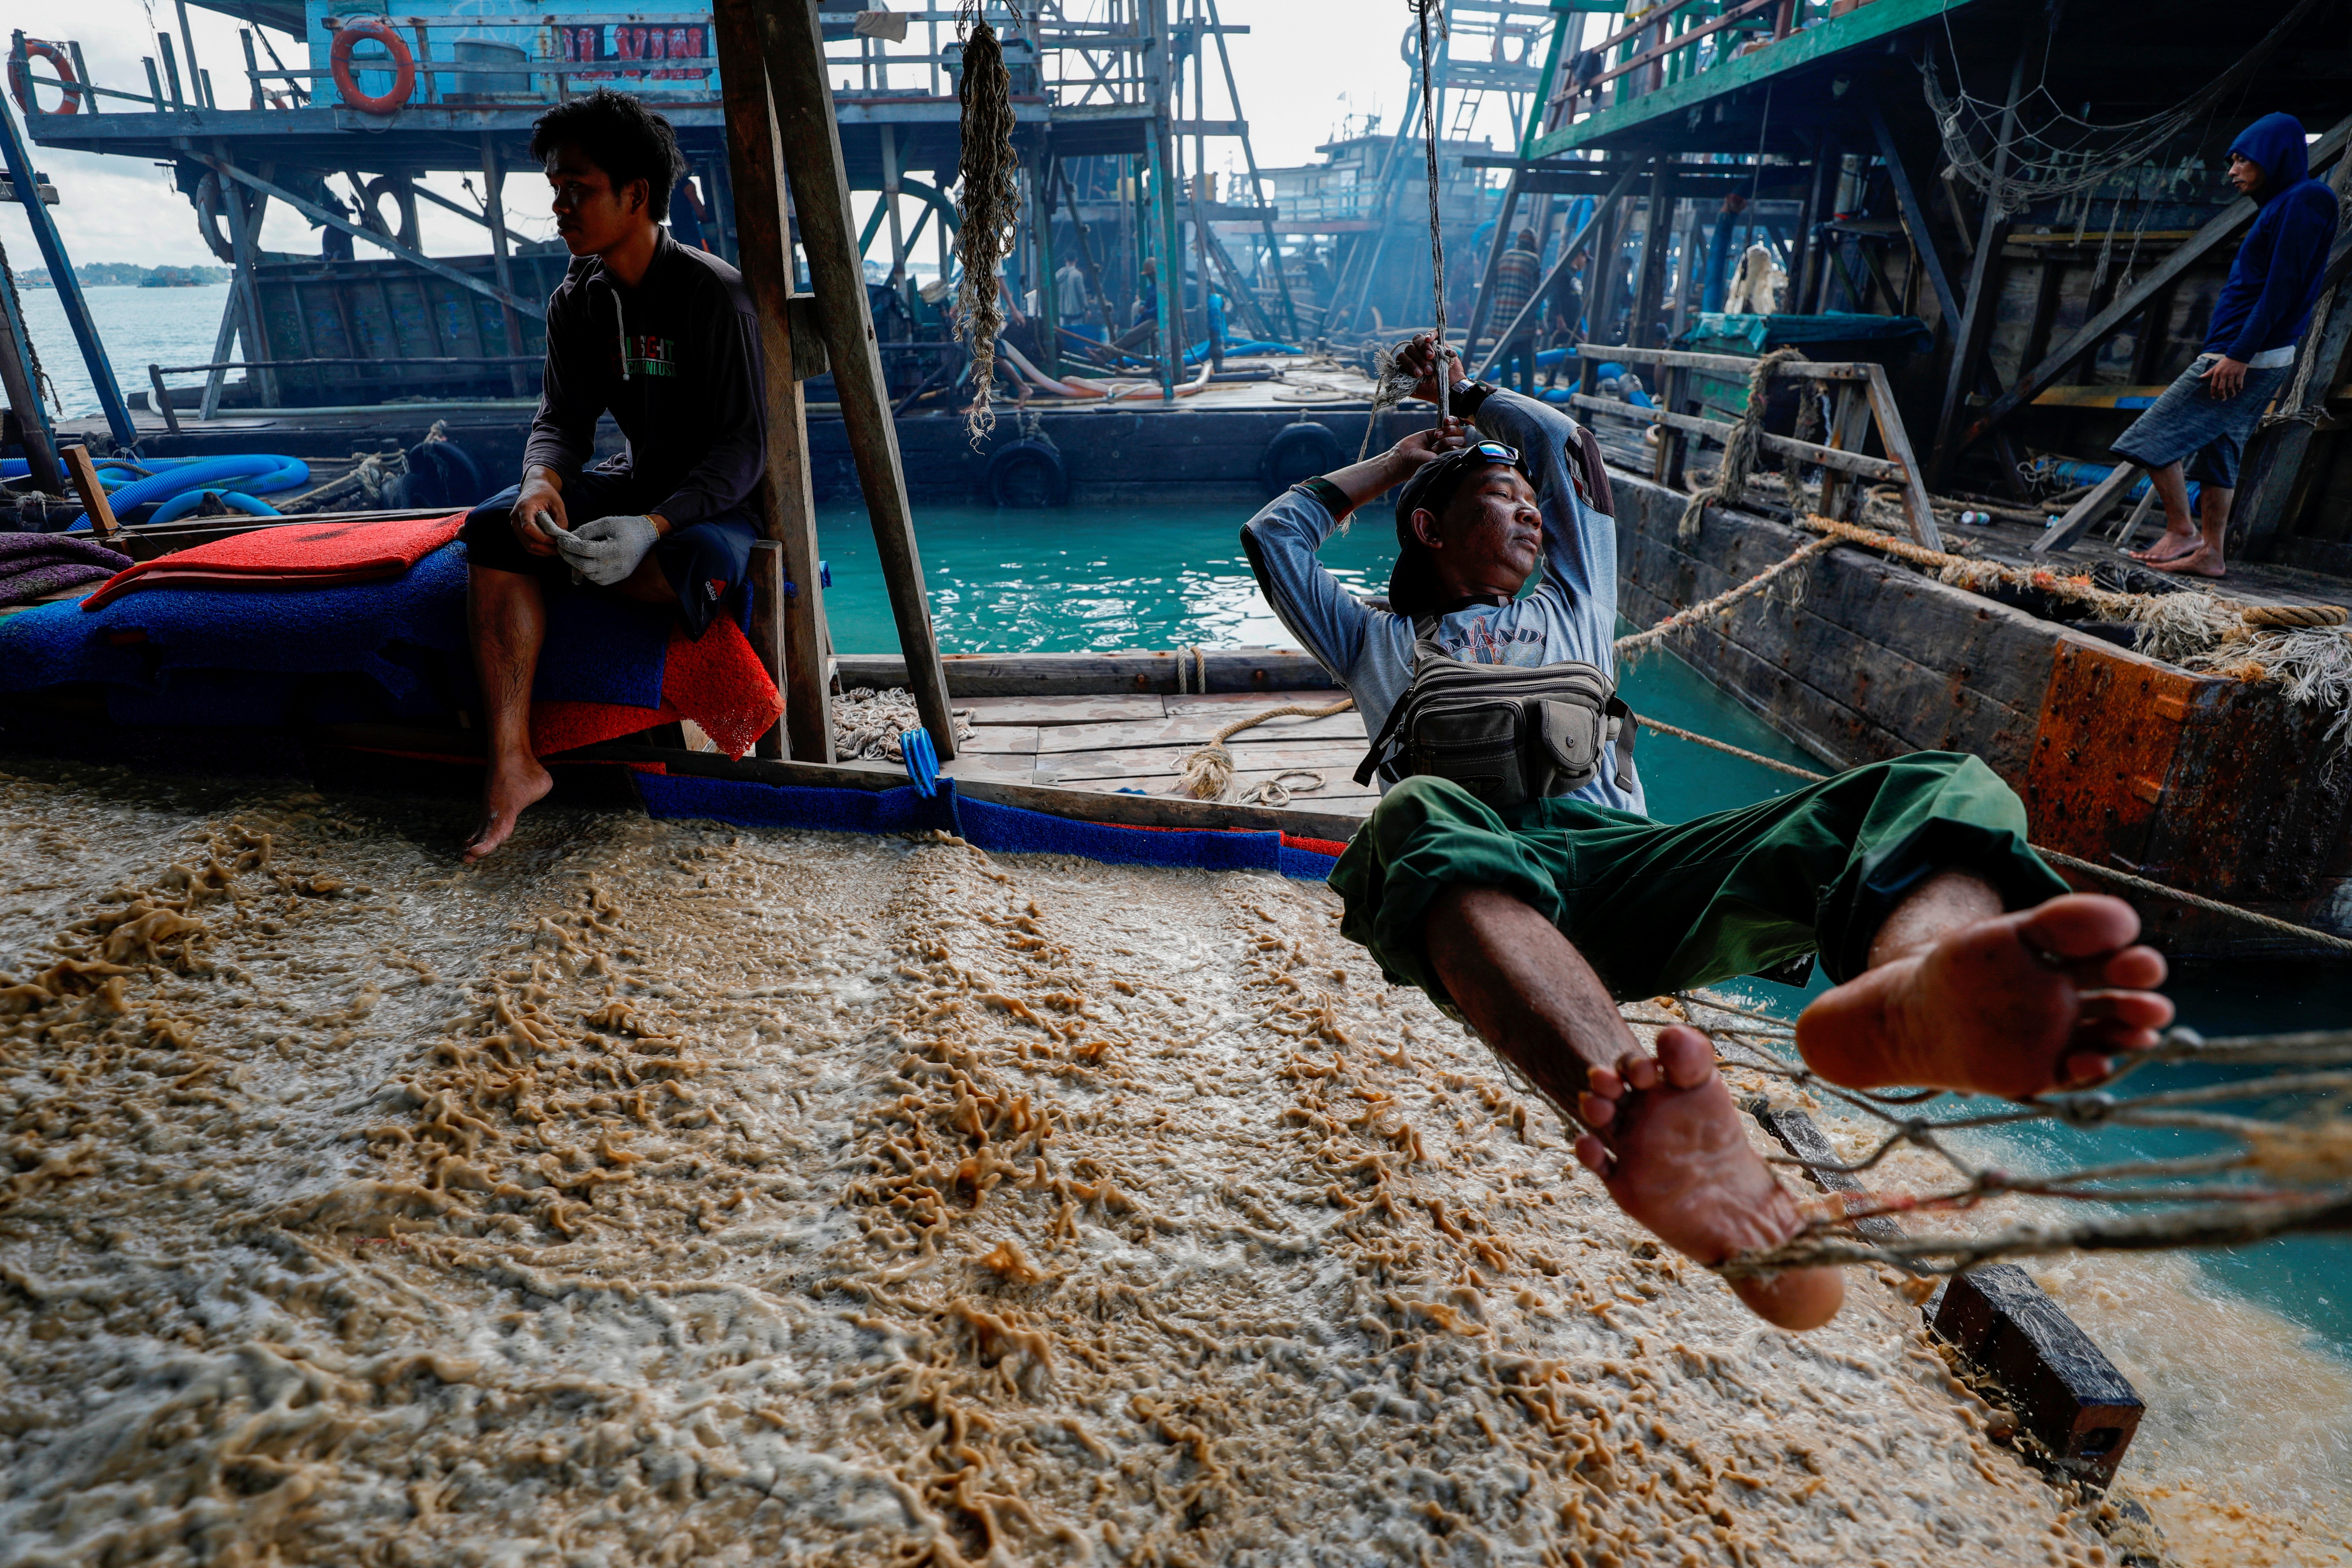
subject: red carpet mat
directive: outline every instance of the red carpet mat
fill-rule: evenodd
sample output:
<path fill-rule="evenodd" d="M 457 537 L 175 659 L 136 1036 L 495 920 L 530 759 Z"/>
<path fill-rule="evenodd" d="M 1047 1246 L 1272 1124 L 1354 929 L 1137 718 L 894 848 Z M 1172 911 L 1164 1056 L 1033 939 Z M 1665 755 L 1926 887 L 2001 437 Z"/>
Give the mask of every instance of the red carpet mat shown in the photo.
<path fill-rule="evenodd" d="M 133 565 L 110 578 L 81 603 L 85 611 L 97 611 L 125 593 L 146 587 L 317 587 L 372 582 L 403 575 L 425 556 L 457 538 L 466 514 L 460 511 L 437 520 L 299 522 L 265 527 Z"/>
<path fill-rule="evenodd" d="M 543 756 L 626 736 L 681 718 L 695 722 L 729 758 L 741 757 L 783 715 L 782 699 L 741 630 L 731 619 L 715 619 L 698 642 L 674 626 L 667 647 L 658 710 L 608 702 L 537 701 L 531 708 L 532 750 Z"/>

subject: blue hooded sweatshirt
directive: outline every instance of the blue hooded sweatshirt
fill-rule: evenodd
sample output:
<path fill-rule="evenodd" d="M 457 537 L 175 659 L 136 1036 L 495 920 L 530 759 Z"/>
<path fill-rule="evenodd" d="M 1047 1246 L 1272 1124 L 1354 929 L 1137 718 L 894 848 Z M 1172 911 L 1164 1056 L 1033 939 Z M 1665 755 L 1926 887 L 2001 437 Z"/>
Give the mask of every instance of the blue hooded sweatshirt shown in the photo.
<path fill-rule="evenodd" d="M 2337 201 L 2334 190 L 2309 176 L 2305 131 L 2298 121 L 2286 113 L 2271 113 L 2257 120 L 2229 149 L 2260 166 L 2264 177 L 2253 198 L 2259 208 L 2212 310 L 2203 350 L 2242 362 L 2263 351 L 2295 344 L 2306 330 L 2336 228 Z"/>

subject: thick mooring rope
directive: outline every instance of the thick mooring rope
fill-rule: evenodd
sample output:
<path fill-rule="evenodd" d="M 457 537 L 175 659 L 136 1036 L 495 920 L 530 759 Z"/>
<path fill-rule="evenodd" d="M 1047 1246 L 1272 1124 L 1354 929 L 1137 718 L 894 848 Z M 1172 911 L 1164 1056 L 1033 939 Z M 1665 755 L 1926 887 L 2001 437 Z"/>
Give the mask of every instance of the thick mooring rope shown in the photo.
<path fill-rule="evenodd" d="M 1441 428 L 1450 416 L 1450 378 L 1445 366 L 1446 333 L 1446 286 L 1444 248 L 1442 232 L 1438 116 L 1433 89 L 1433 49 L 1432 13 L 1436 12 L 1438 32 L 1445 32 L 1445 0 L 1407 0 L 1417 20 L 1429 233 L 1433 280 L 1433 359 L 1437 409 Z M 1491 243 L 1500 246 L 1505 238 L 1498 228 Z"/>
<path fill-rule="evenodd" d="M 1011 141 L 1014 126 L 1009 74 L 996 34 L 984 16 L 981 0 L 962 0 L 958 30 L 963 38 L 959 209 L 961 227 L 957 240 L 964 266 L 956 293 L 961 326 L 971 345 L 973 398 L 966 412 L 967 435 L 977 450 L 996 423 L 992 405 L 997 339 L 1004 325 L 998 272 L 1010 250 L 1018 214 L 1018 159 Z"/>

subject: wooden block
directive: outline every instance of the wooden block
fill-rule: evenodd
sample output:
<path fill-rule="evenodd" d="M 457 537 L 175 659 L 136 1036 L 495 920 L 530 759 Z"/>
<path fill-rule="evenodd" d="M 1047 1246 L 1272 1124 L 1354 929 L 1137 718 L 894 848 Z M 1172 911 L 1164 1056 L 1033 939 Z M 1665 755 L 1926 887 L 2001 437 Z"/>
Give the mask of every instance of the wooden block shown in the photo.
<path fill-rule="evenodd" d="M 59 455 L 91 521 L 93 536 L 99 542 L 110 542 L 120 531 L 107 494 L 96 473 L 86 447 L 79 443 L 60 447 Z"/>
<path fill-rule="evenodd" d="M 1772 1108 L 1760 1103 L 1750 1110 L 1759 1124 L 1796 1158 L 1806 1163 L 1803 1173 L 1823 1191 L 1859 1194 L 1865 1190 L 1854 1174 L 1820 1167 L 1844 1163 L 1815 1123 L 1801 1110 Z M 1884 1215 L 1866 1215 L 1853 1220 L 1854 1228 L 1864 1239 L 1875 1243 L 1901 1240 L 1905 1233 L 1897 1221 Z"/>
<path fill-rule="evenodd" d="M 2011 1393 L 2028 1428 L 2069 1475 L 2101 1488 L 2110 1483 L 2146 1409 L 2136 1391 L 2100 1350 L 2022 1270 L 2011 1265 L 1995 1263 L 1957 1277 L 1945 1288 L 1933 1320 L 1937 1331 Z"/>

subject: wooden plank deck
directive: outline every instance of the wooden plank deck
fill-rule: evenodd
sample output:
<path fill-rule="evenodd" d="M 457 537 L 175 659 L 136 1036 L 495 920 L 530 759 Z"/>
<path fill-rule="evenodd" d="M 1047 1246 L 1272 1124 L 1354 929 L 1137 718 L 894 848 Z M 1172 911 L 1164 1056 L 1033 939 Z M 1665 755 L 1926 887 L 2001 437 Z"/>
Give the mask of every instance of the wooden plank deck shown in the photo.
<path fill-rule="evenodd" d="M 950 777 L 1048 785 L 1088 792 L 1172 795 L 1184 759 L 1213 741 L 1217 730 L 1255 713 L 1287 707 L 1326 708 L 1344 694 L 1328 690 L 1176 694 L 960 698 L 954 704 L 975 726 L 960 756 L 941 770 Z M 1354 817 L 1368 816 L 1378 791 L 1354 784 L 1352 773 L 1369 743 L 1360 717 L 1352 710 L 1324 718 L 1279 717 L 1241 732 L 1226 742 L 1236 765 L 1229 797 L 1280 779 L 1301 808 Z"/>

